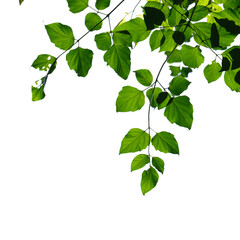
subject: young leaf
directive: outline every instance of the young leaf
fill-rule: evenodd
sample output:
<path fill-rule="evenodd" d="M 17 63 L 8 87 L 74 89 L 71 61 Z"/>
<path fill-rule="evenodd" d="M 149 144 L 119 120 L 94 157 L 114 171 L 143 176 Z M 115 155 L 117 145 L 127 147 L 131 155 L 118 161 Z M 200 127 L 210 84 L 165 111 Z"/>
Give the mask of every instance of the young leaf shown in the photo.
<path fill-rule="evenodd" d="M 110 0 L 97 0 L 95 5 L 98 10 L 103 10 L 107 8 L 107 6 L 108 8 L 110 4 Z"/>
<path fill-rule="evenodd" d="M 173 95 L 179 95 L 186 90 L 191 82 L 190 82 L 183 77 L 182 76 L 178 76 L 173 78 L 169 85 L 169 89 Z"/>
<path fill-rule="evenodd" d="M 62 23 L 51 23 L 53 24 L 45 25 L 45 27 L 46 29 L 49 37 L 52 43 L 54 43 L 56 47 L 57 47 L 64 50 L 68 50 L 74 43 L 74 37 L 72 29 L 69 26 L 61 24 Z"/>
<path fill-rule="evenodd" d="M 190 130 L 192 125 L 193 119 L 193 107 L 188 97 L 186 96 L 178 96 L 180 97 L 173 98 L 172 102 L 166 106 L 164 114 L 171 123 L 175 123 L 180 126 L 188 128 Z"/>
<path fill-rule="evenodd" d="M 171 76 L 177 76 L 181 71 L 180 67 L 176 66 L 169 66 L 169 67 L 171 71 Z"/>
<path fill-rule="evenodd" d="M 179 153 L 179 151 L 178 144 L 173 134 L 172 134 L 168 132 L 163 132 L 165 131 L 158 133 L 152 138 L 152 144 L 156 150 L 158 150 L 164 153 L 180 154 Z"/>
<path fill-rule="evenodd" d="M 42 84 L 41 86 L 37 88 L 38 87 L 33 87 L 32 85 L 32 101 L 35 101 L 42 100 L 45 96 L 44 90 L 45 84 Z"/>
<path fill-rule="evenodd" d="M 170 51 L 170 52 L 175 48 L 176 44 L 174 40 L 173 39 L 173 35 L 174 31 L 173 31 L 169 29 L 170 30 L 165 31 L 163 34 L 165 38 L 165 42 L 164 40 L 163 44 L 161 44 L 160 49 L 160 51 Z"/>
<path fill-rule="evenodd" d="M 56 60 L 57 59 L 53 56 L 46 54 L 40 54 L 34 61 L 32 64 L 32 67 L 36 68 L 34 69 L 39 69 L 41 71 L 45 71 L 49 70 L 51 66 Z"/>
<path fill-rule="evenodd" d="M 144 20 L 147 27 L 147 30 L 151 30 L 155 28 L 155 25 L 159 26 L 161 25 L 164 20 L 165 22 L 165 16 L 163 12 L 159 9 L 152 7 L 144 7 L 144 12 L 145 12 L 144 16 Z"/>
<path fill-rule="evenodd" d="M 204 69 L 204 75 L 208 82 L 209 83 L 213 82 L 220 78 L 222 73 L 221 71 L 220 73 L 221 67 L 221 65 L 214 60 L 211 64 L 207 65 Z"/>
<path fill-rule="evenodd" d="M 106 51 L 107 50 L 111 47 L 111 37 L 109 33 L 99 33 L 101 34 L 96 34 L 95 37 L 95 39 L 94 39 L 96 43 L 98 49 Z"/>
<path fill-rule="evenodd" d="M 130 58 L 130 52 L 129 48 L 124 46 L 120 45 L 113 44 L 111 48 L 104 54 L 104 60 L 118 75 L 124 79 L 127 79 L 130 72 L 130 67 L 131 63 Z"/>
<path fill-rule="evenodd" d="M 152 157 L 152 163 L 155 168 L 160 172 L 163 174 L 164 170 L 164 165 L 165 165 L 163 160 L 161 158 L 157 157 Z"/>
<path fill-rule="evenodd" d="M 183 45 L 180 51 L 181 57 L 182 60 L 185 65 L 192 68 L 198 68 L 204 61 L 204 57 L 199 49 L 199 47 L 192 47 L 188 45 Z"/>
<path fill-rule="evenodd" d="M 136 111 L 142 108 L 145 102 L 145 97 L 143 91 L 141 91 L 136 88 L 130 86 L 126 86 L 122 88 L 122 89 L 119 93 L 118 97 L 116 101 L 116 110 L 117 112 L 121 112 Z"/>
<path fill-rule="evenodd" d="M 150 86 L 152 84 L 153 78 L 153 77 L 150 71 L 146 69 L 142 69 L 134 71 L 138 82 L 143 85 L 146 86 Z"/>
<path fill-rule="evenodd" d="M 150 159 L 148 155 L 144 154 L 140 154 L 136 156 L 133 160 L 131 164 L 131 172 L 135 170 L 141 169 L 143 167 L 148 163 L 150 162 Z"/>
<path fill-rule="evenodd" d="M 92 13 L 88 13 L 85 18 L 85 25 L 89 31 L 92 31 L 101 29 L 102 25 L 102 20 L 100 16 L 98 14 L 94 13 L 90 12 Z"/>
<path fill-rule="evenodd" d="M 140 151 L 146 148 L 150 143 L 151 139 L 149 134 L 142 130 L 137 128 L 132 128 L 125 136 L 122 141 L 119 154 L 126 153 L 135 152 Z"/>
<path fill-rule="evenodd" d="M 69 9 L 72 13 L 78 13 L 84 10 L 88 7 L 88 0 L 67 0 Z"/>
<path fill-rule="evenodd" d="M 160 30 L 155 30 L 151 35 L 150 37 L 149 44 L 151 48 L 151 51 L 153 51 L 158 48 L 160 47 L 161 42 L 163 35 L 162 31 Z"/>
<path fill-rule="evenodd" d="M 85 77 L 88 73 L 88 72 L 92 65 L 93 52 L 91 50 L 78 47 L 78 48 L 75 49 L 70 51 L 66 56 L 66 59 L 68 63 L 70 69 L 74 70 L 77 74 L 80 78 L 80 76 Z"/>
<path fill-rule="evenodd" d="M 142 174 L 141 184 L 141 188 L 143 195 L 144 195 L 151 190 L 156 186 L 159 178 L 159 176 L 156 170 L 152 167 L 151 166 L 148 170 L 144 170 Z"/>

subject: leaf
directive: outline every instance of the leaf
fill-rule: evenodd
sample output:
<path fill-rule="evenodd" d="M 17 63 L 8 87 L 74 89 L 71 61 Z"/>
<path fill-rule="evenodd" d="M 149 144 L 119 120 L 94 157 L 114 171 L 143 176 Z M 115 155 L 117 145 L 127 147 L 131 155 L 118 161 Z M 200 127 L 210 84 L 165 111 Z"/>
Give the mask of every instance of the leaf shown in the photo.
<path fill-rule="evenodd" d="M 240 86 L 236 81 L 236 79 L 235 81 L 237 73 L 240 69 L 236 69 L 234 70 L 226 71 L 224 75 L 225 84 L 233 91 L 240 92 Z"/>
<path fill-rule="evenodd" d="M 193 71 L 192 70 L 192 69 L 188 67 L 182 67 L 181 72 L 181 76 L 186 77 L 188 77 L 188 74 Z"/>
<path fill-rule="evenodd" d="M 160 105 L 161 104 L 168 98 L 169 94 L 166 92 L 161 92 L 158 96 L 156 100 L 157 104 Z"/>
<path fill-rule="evenodd" d="M 236 25 L 234 21 L 231 21 L 226 18 L 222 19 L 214 18 L 218 24 L 222 27 L 226 29 L 227 32 L 231 32 L 230 33 L 235 35 L 236 33 L 236 35 L 240 33 L 240 26 Z"/>
<path fill-rule="evenodd" d="M 85 77 L 88 73 L 88 72 L 92 65 L 93 53 L 91 50 L 78 47 L 77 49 L 72 50 L 67 54 L 66 59 L 68 63 L 70 69 L 74 70 L 77 74 L 80 78 L 80 76 Z"/>
<path fill-rule="evenodd" d="M 223 59 L 222 66 L 224 67 L 220 70 L 223 71 L 224 71 L 223 69 L 229 70 L 233 70 L 239 68 L 240 66 L 240 47 L 238 46 L 234 46 L 228 49 L 224 52 L 222 53 Z M 229 65 L 230 63 L 230 67 Z"/>
<path fill-rule="evenodd" d="M 220 73 L 221 67 L 221 65 L 214 60 L 211 64 L 207 65 L 204 69 L 204 75 L 208 82 L 209 83 L 213 82 L 220 78 L 222 73 L 221 71 Z"/>
<path fill-rule="evenodd" d="M 141 184 L 141 188 L 143 195 L 144 195 L 151 190 L 156 186 L 159 178 L 159 176 L 156 170 L 152 167 L 151 166 L 148 170 L 144 170 L 142 174 Z"/>
<path fill-rule="evenodd" d="M 61 24 L 62 23 L 51 23 L 53 24 L 45 25 L 45 27 L 46 29 L 49 37 L 52 43 L 54 43 L 56 47 L 57 47 L 64 50 L 68 50 L 74 43 L 74 37 L 72 29 L 69 26 Z"/>
<path fill-rule="evenodd" d="M 115 45 L 122 45 L 128 47 L 132 47 L 132 37 L 128 31 L 123 31 L 119 32 L 114 32 L 113 35 L 113 40 Z"/>
<path fill-rule="evenodd" d="M 150 139 L 151 141 L 150 135 L 144 131 L 138 128 L 132 128 L 125 136 L 122 141 L 119 154 L 126 153 L 135 152 L 140 151 L 144 149 L 150 144 Z"/>
<path fill-rule="evenodd" d="M 180 154 L 179 153 L 179 151 L 178 144 L 173 134 L 172 134 L 168 132 L 163 131 L 161 132 L 156 134 L 152 139 L 152 144 L 156 150 L 158 150 L 164 153 Z"/>
<path fill-rule="evenodd" d="M 96 0 L 95 7 L 99 10 L 103 10 L 110 6 L 110 0 Z"/>
<path fill-rule="evenodd" d="M 130 67 L 131 63 L 130 58 L 130 51 L 128 47 L 120 45 L 113 44 L 111 48 L 104 54 L 104 60 L 121 78 L 126 79 L 127 79 L 130 72 Z"/>
<path fill-rule="evenodd" d="M 144 154 L 140 154 L 136 156 L 133 160 L 131 164 L 131 172 L 136 170 L 140 169 L 150 162 L 150 159 L 148 155 Z"/>
<path fill-rule="evenodd" d="M 220 47 L 219 42 L 219 34 L 215 23 L 213 23 L 211 27 L 211 35 L 210 39 L 212 48 L 215 48 Z"/>
<path fill-rule="evenodd" d="M 37 101 L 42 100 L 45 96 L 44 88 L 45 86 L 48 75 L 44 76 L 46 77 L 41 78 L 41 85 L 38 87 L 36 87 L 32 86 L 32 101 Z"/>
<path fill-rule="evenodd" d="M 158 96 L 162 91 L 160 88 L 156 87 L 154 90 L 154 92 L 153 92 L 153 88 L 147 90 L 146 95 L 151 103 L 151 105 L 150 103 L 151 107 L 156 108 L 158 105 L 156 100 Z M 153 97 L 152 98 L 152 93 L 153 93 Z"/>
<path fill-rule="evenodd" d="M 191 82 L 190 82 L 183 77 L 182 76 L 178 76 L 173 78 L 169 85 L 169 89 L 173 95 L 179 95 L 187 89 Z"/>
<path fill-rule="evenodd" d="M 116 111 L 119 112 L 124 112 L 135 111 L 139 110 L 144 106 L 145 102 L 145 97 L 143 91 L 141 91 L 136 88 L 130 86 L 126 86 L 122 88 L 122 89 L 119 93 L 118 97 L 116 101 Z"/>
<path fill-rule="evenodd" d="M 46 54 L 40 54 L 34 61 L 32 64 L 32 67 L 36 69 L 39 69 L 41 71 L 45 71 L 49 70 L 51 66 L 56 60 L 57 59 L 53 56 Z"/>
<path fill-rule="evenodd" d="M 181 62 L 181 59 L 180 50 L 176 49 L 174 51 L 168 59 L 167 61 L 168 63 Z M 169 56 L 171 52 L 168 51 L 164 53 L 167 54 L 165 55 Z"/>
<path fill-rule="evenodd" d="M 177 76 L 181 71 L 180 67 L 176 66 L 169 66 L 169 67 L 171 71 L 171 76 Z"/>
<path fill-rule="evenodd" d="M 149 36 L 150 32 L 151 31 L 147 31 L 147 28 L 144 22 L 144 20 L 138 17 L 123 23 L 117 26 L 113 31 L 114 32 L 128 31 L 131 35 L 132 36 L 132 40 L 136 43 L 144 40 Z"/>
<path fill-rule="evenodd" d="M 24 0 L 19 0 L 19 4 L 21 5 L 22 4 Z"/>
<path fill-rule="evenodd" d="M 88 7 L 88 0 L 67 0 L 69 9 L 72 13 L 78 13 L 84 10 Z"/>
<path fill-rule="evenodd" d="M 160 172 L 163 174 L 164 170 L 164 165 L 165 165 L 163 160 L 161 158 L 157 157 L 152 157 L 152 163 L 155 168 Z"/>
<path fill-rule="evenodd" d="M 145 7 L 143 8 L 145 13 L 144 16 L 144 20 L 147 27 L 147 30 L 151 30 L 155 28 L 155 26 L 160 26 L 165 19 L 165 16 L 163 12 L 159 9 L 152 7 Z"/>
<path fill-rule="evenodd" d="M 165 31 L 163 34 L 165 38 L 165 39 L 164 43 L 160 46 L 160 51 L 170 51 L 170 52 L 175 48 L 176 44 L 174 40 L 173 39 L 173 35 L 174 31 L 173 31 L 169 29 L 170 30 Z"/>
<path fill-rule="evenodd" d="M 180 45 L 185 41 L 185 37 L 184 33 L 183 33 L 179 31 L 175 31 L 172 36 L 174 41 L 179 45 Z"/>
<path fill-rule="evenodd" d="M 98 14 L 94 13 L 90 12 L 92 13 L 88 13 L 85 18 L 85 25 L 89 31 L 92 31 L 101 29 L 102 25 L 102 20 L 100 16 Z"/>
<path fill-rule="evenodd" d="M 96 34 L 94 39 L 96 43 L 98 49 L 106 51 L 107 50 L 111 47 L 111 37 L 109 33 L 99 33 L 101 34 Z"/>
<path fill-rule="evenodd" d="M 193 8 L 189 10 L 189 18 L 192 15 L 191 21 L 199 21 L 204 18 L 208 15 L 209 11 L 207 7 L 198 5 L 194 10 L 194 6 Z M 193 15 L 192 16 L 193 9 L 194 11 Z"/>
<path fill-rule="evenodd" d="M 138 82 L 143 85 L 146 86 L 150 86 L 152 84 L 153 78 L 153 77 L 150 71 L 146 69 L 142 69 L 134 71 Z"/>
<path fill-rule="evenodd" d="M 178 25 L 181 20 L 182 16 L 182 13 L 183 15 L 186 11 L 181 7 L 177 5 L 175 5 L 175 6 L 171 8 L 170 16 L 168 17 L 168 21 L 169 25 L 173 27 Z"/>
<path fill-rule="evenodd" d="M 193 68 L 198 68 L 204 61 L 204 57 L 201 53 L 199 49 L 199 47 L 192 47 L 188 45 L 183 45 L 180 51 L 181 57 L 182 60 L 185 65 L 190 67 Z"/>
<path fill-rule="evenodd" d="M 155 30 L 151 35 L 150 37 L 149 44 L 151 48 L 151 51 L 153 51 L 158 48 L 160 47 L 161 42 L 163 35 L 162 31 L 160 30 Z"/>
<path fill-rule="evenodd" d="M 240 85 L 240 69 L 236 74 L 234 79 L 236 83 Z"/>
<path fill-rule="evenodd" d="M 164 114 L 171 123 L 175 123 L 180 126 L 188 128 L 190 130 L 192 125 L 193 119 L 193 107 L 188 97 L 186 96 L 178 96 L 180 97 L 173 98 L 172 102 L 166 106 Z"/>

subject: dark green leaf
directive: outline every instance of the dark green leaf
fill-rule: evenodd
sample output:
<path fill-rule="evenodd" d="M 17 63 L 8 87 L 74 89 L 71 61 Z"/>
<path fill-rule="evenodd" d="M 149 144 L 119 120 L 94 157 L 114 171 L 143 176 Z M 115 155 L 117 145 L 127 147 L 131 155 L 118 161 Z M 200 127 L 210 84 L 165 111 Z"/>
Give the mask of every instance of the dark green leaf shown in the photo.
<path fill-rule="evenodd" d="M 114 32 L 113 35 L 113 40 L 115 45 L 122 45 L 128 47 L 132 47 L 132 37 L 128 31 L 123 31 L 119 32 Z"/>
<path fill-rule="evenodd" d="M 166 106 L 164 114 L 171 123 L 175 123 L 180 126 L 185 127 L 189 129 L 191 129 L 192 124 L 193 120 L 193 107 L 188 97 L 186 96 L 181 96 L 174 98 L 171 103 Z"/>
<path fill-rule="evenodd" d="M 36 58 L 38 59 L 35 59 L 32 65 L 35 69 L 39 69 L 41 71 L 48 71 L 53 63 L 56 61 L 56 58 L 53 56 L 46 54 L 41 54 Z"/>
<path fill-rule="evenodd" d="M 136 43 L 144 40 L 149 36 L 150 32 L 151 31 L 147 31 L 147 28 L 144 22 L 144 20 L 138 17 L 136 18 L 131 20 L 123 23 L 117 26 L 113 31 L 114 32 L 128 31 L 131 35 L 132 36 L 132 40 Z"/>
<path fill-rule="evenodd" d="M 154 92 L 153 92 L 153 88 L 148 89 L 146 93 L 146 94 L 148 98 L 151 103 L 151 105 L 150 103 L 151 107 L 156 108 L 158 106 L 157 101 L 158 100 L 156 100 L 158 96 L 162 91 L 160 88 L 156 87 L 154 90 Z M 153 97 L 152 94 L 152 92 L 153 93 Z"/>
<path fill-rule="evenodd" d="M 166 92 L 161 92 L 158 96 L 156 100 L 157 104 L 159 105 L 165 102 L 166 100 L 169 96 L 170 95 Z"/>
<path fill-rule="evenodd" d="M 80 78 L 80 76 L 85 77 L 88 73 L 88 72 L 92 65 L 93 53 L 91 50 L 78 47 L 77 49 L 72 50 L 67 54 L 66 59 L 68 63 L 70 69 L 74 70 L 77 74 Z"/>
<path fill-rule="evenodd" d="M 152 167 L 151 166 L 148 170 L 144 170 L 144 172 L 142 174 L 141 184 L 141 188 L 143 195 L 144 195 L 151 190 L 156 186 L 159 178 L 159 176 L 156 170 Z"/>
<path fill-rule="evenodd" d="M 169 89 L 173 95 L 179 95 L 187 89 L 190 83 L 190 82 L 183 77 L 182 76 L 178 76 L 173 78 L 169 85 Z"/>
<path fill-rule="evenodd" d="M 223 57 L 222 60 L 222 65 L 220 70 L 221 72 L 224 71 L 228 71 L 230 69 L 231 65 L 231 63 L 227 57 Z"/>
<path fill-rule="evenodd" d="M 98 10 L 103 10 L 110 6 L 110 0 L 96 0 L 96 4 L 95 5 Z"/>
<path fill-rule="evenodd" d="M 145 102 L 145 97 L 143 91 L 141 91 L 136 88 L 130 86 L 126 86 L 122 88 L 122 89 L 119 93 L 118 97 L 116 101 L 116 110 L 117 112 L 121 112 L 136 111 L 140 109 L 144 106 Z"/>
<path fill-rule="evenodd" d="M 45 25 L 45 27 L 46 29 L 49 37 L 52 43 L 54 43 L 56 47 L 57 47 L 64 50 L 68 50 L 74 43 L 74 37 L 72 29 L 69 26 L 61 24 L 62 23 L 51 23 L 53 24 Z"/>
<path fill-rule="evenodd" d="M 150 143 L 150 141 L 151 139 L 149 134 L 142 130 L 137 128 L 132 128 L 125 136 L 122 141 L 119 154 L 126 153 L 135 152 L 140 151 L 146 148 Z"/>
<path fill-rule="evenodd" d="M 88 13 L 85 18 L 85 25 L 89 31 L 92 31 L 101 29 L 102 25 L 102 20 L 100 16 L 98 14 L 94 13 L 90 12 L 92 13 Z"/>
<path fill-rule="evenodd" d="M 140 169 L 150 162 L 150 159 L 148 155 L 144 154 L 140 154 L 136 156 L 133 160 L 131 164 L 131 171 L 137 170 Z"/>
<path fill-rule="evenodd" d="M 21 5 L 22 4 L 24 0 L 19 0 L 19 4 Z"/>
<path fill-rule="evenodd" d="M 179 45 L 180 45 L 185 41 L 185 37 L 184 33 L 177 31 L 175 31 L 172 36 L 174 41 Z"/>
<path fill-rule="evenodd" d="M 104 54 L 104 60 L 118 75 L 124 79 L 127 79 L 130 72 L 130 67 L 131 63 L 130 58 L 130 52 L 129 48 L 121 45 L 117 45 L 113 44 L 111 48 Z"/>
<path fill-rule="evenodd" d="M 176 66 L 169 66 L 169 67 L 171 71 L 171 76 L 176 76 L 181 72 L 180 67 Z"/>
<path fill-rule="evenodd" d="M 161 51 L 170 51 L 170 52 L 175 48 L 176 44 L 174 40 L 173 39 L 173 35 L 174 31 L 173 31 L 169 29 L 170 30 L 168 30 L 163 33 L 165 40 L 163 43 L 162 45 L 161 43 L 160 50 Z"/>
<path fill-rule="evenodd" d="M 170 13 L 170 17 L 169 15 L 168 21 L 169 25 L 173 27 L 178 25 L 181 20 L 182 16 L 182 13 L 183 15 L 186 11 L 181 7 L 177 5 L 176 5 L 172 7 Z"/>
<path fill-rule="evenodd" d="M 168 132 L 163 132 L 165 131 L 158 133 L 152 138 L 152 144 L 156 150 L 158 150 L 164 153 L 180 154 L 179 153 L 179 151 L 178 144 L 173 134 L 172 134 Z"/>
<path fill-rule="evenodd" d="M 232 70 L 236 69 L 240 67 L 240 47 L 238 46 L 234 46 L 228 49 L 223 53 L 222 52 L 223 60 L 222 65 L 224 69 L 228 70 L 227 68 L 229 65 L 230 62 L 230 66 L 229 69 Z M 222 68 L 221 71 L 224 71 Z M 229 63 L 227 61 L 228 59 Z"/>
<path fill-rule="evenodd" d="M 111 47 L 111 37 L 109 33 L 99 33 L 101 34 L 96 34 L 95 37 L 95 39 L 94 39 L 96 43 L 98 49 L 106 51 L 107 50 Z"/>
<path fill-rule="evenodd" d="M 163 174 L 164 170 L 164 162 L 161 158 L 157 157 L 152 157 L 152 163 L 155 168 L 160 172 Z"/>
<path fill-rule="evenodd" d="M 211 27 L 211 35 L 210 39 L 212 48 L 220 47 L 219 44 L 219 34 L 215 23 L 213 23 Z"/>
<path fill-rule="evenodd" d="M 151 51 L 153 51 L 158 48 L 160 47 L 161 42 L 163 35 L 162 31 L 160 30 L 155 30 L 151 35 L 150 37 L 149 44 L 151 48 Z"/>
<path fill-rule="evenodd" d="M 183 45 L 180 51 L 181 57 L 182 60 L 185 65 L 190 67 L 193 68 L 198 68 L 204 61 L 204 57 L 199 49 L 199 47 L 192 47 L 188 45 Z"/>
<path fill-rule="evenodd" d="M 144 20 L 147 27 L 147 30 L 151 30 L 155 28 L 155 24 L 156 26 L 160 26 L 165 19 L 165 16 L 163 12 L 159 9 L 152 7 L 144 7 L 144 12 L 145 12 L 144 16 Z"/>
<path fill-rule="evenodd" d="M 236 34 L 236 35 L 240 33 L 240 26 L 236 25 L 234 21 L 231 21 L 226 18 L 222 19 L 214 18 L 218 24 L 222 27 L 226 29 L 226 31 L 231 33 L 232 34 Z"/>
<path fill-rule="evenodd" d="M 142 69 L 134 71 L 138 82 L 143 85 L 146 86 L 150 86 L 152 84 L 153 78 L 153 77 L 150 71 L 146 69 Z"/>
<path fill-rule="evenodd" d="M 236 74 L 234 79 L 236 83 L 240 85 L 240 69 Z"/>
<path fill-rule="evenodd" d="M 186 67 L 182 67 L 181 72 L 181 76 L 184 77 L 188 77 L 188 74 L 193 71 L 191 70 L 193 69 Z"/>
<path fill-rule="evenodd" d="M 67 0 L 69 9 L 72 13 L 78 13 L 84 10 L 88 7 L 88 0 Z"/>
<path fill-rule="evenodd" d="M 208 82 L 209 83 L 213 82 L 214 81 L 215 81 L 221 77 L 222 72 L 220 72 L 221 68 L 221 65 L 214 60 L 211 64 L 207 65 L 204 69 L 204 75 Z"/>
<path fill-rule="evenodd" d="M 204 18 L 208 15 L 209 11 L 207 7 L 198 5 L 196 8 L 194 6 L 193 8 L 189 10 L 189 18 L 192 15 L 191 21 L 199 21 Z M 193 9 L 194 11 L 193 15 L 192 16 Z"/>

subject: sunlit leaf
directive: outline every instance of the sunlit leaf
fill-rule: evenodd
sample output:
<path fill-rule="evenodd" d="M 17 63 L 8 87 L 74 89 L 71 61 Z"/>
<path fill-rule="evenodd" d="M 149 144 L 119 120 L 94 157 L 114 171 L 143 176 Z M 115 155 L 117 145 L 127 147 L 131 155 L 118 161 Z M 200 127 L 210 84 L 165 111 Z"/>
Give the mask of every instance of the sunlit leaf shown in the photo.
<path fill-rule="evenodd" d="M 102 20 L 100 16 L 98 14 L 94 13 L 90 12 L 92 13 L 88 13 L 85 17 L 85 25 L 89 31 L 92 31 L 101 29 L 102 25 Z"/>
<path fill-rule="evenodd" d="M 192 16 L 191 20 L 192 21 L 198 21 L 204 18 L 208 15 L 209 11 L 209 9 L 208 8 L 204 6 L 199 5 L 195 8 L 194 6 L 193 8 L 189 10 L 189 17 Z M 194 11 L 193 15 L 192 15 L 193 9 Z"/>
<path fill-rule="evenodd" d="M 53 56 L 46 54 L 40 54 L 34 61 L 32 64 L 32 67 L 36 68 L 34 69 L 39 69 L 41 71 L 48 71 L 53 63 L 56 61 L 56 58 Z"/>
<path fill-rule="evenodd" d="M 162 31 L 160 30 L 155 30 L 151 35 L 150 37 L 149 44 L 151 48 L 151 51 L 153 51 L 158 48 L 160 47 L 161 42 L 163 35 Z"/>
<path fill-rule="evenodd" d="M 128 31 L 123 31 L 119 32 L 114 32 L 113 35 L 113 40 L 115 45 L 122 45 L 128 47 L 132 47 L 132 37 Z"/>
<path fill-rule="evenodd" d="M 99 33 L 101 34 L 96 34 L 95 37 L 95 39 L 94 39 L 96 43 L 98 49 L 106 51 L 107 50 L 110 48 L 112 43 L 111 42 L 111 37 L 109 33 Z"/>
<path fill-rule="evenodd" d="M 151 73 L 148 69 L 140 69 L 135 71 L 134 71 L 138 82 L 143 85 L 146 86 L 150 86 L 152 84 L 153 78 L 153 77 Z"/>
<path fill-rule="evenodd" d="M 108 8 L 110 4 L 110 0 L 96 0 L 96 1 L 95 5 L 98 10 L 103 10 L 107 8 L 107 6 Z"/>
<path fill-rule="evenodd" d="M 69 9 L 72 13 L 78 13 L 84 10 L 88 7 L 88 0 L 67 0 Z"/>
<path fill-rule="evenodd" d="M 144 195 L 151 190 L 156 186 L 159 178 L 159 176 L 156 170 L 152 167 L 151 167 L 147 170 L 145 170 L 142 174 L 141 184 L 141 188 L 143 195 Z"/>
<path fill-rule="evenodd" d="M 144 154 L 140 154 L 136 156 L 133 160 L 131 164 L 131 171 L 134 171 L 140 169 L 150 162 L 150 159 L 148 155 Z"/>
<path fill-rule="evenodd" d="M 182 76 L 178 76 L 173 78 L 169 85 L 169 89 L 173 95 L 179 95 L 187 89 L 190 83 L 190 82 L 183 77 Z"/>
<path fill-rule="evenodd" d="M 161 158 L 157 157 L 152 157 L 152 163 L 155 168 L 160 172 L 163 174 L 164 170 L 164 165 L 165 165 L 163 160 Z"/>
<path fill-rule="evenodd" d="M 214 81 L 215 81 L 221 77 L 222 72 L 220 72 L 221 68 L 221 65 L 214 60 L 211 64 L 207 65 L 204 69 L 204 75 L 208 82 L 209 83 L 213 82 Z"/>

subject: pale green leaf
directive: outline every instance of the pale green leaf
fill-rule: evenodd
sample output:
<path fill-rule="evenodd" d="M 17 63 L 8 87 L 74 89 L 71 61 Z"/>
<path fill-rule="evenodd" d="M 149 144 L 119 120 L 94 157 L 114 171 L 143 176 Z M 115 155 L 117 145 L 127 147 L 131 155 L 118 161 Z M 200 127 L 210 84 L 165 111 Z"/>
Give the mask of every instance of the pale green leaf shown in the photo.
<path fill-rule="evenodd" d="M 53 56 L 46 54 L 40 54 L 34 61 L 32 64 L 32 67 L 36 68 L 34 69 L 39 69 L 41 71 L 48 71 L 53 63 L 56 61 L 56 58 Z"/>
<path fill-rule="evenodd" d="M 162 31 L 160 30 L 155 30 L 151 35 L 150 37 L 149 44 L 151 48 L 151 51 L 153 51 L 158 48 L 160 47 L 161 42 L 163 35 Z"/>
<path fill-rule="evenodd" d="M 150 86 L 152 84 L 153 78 L 152 74 L 151 73 L 148 69 L 142 69 L 134 71 L 138 82 L 143 85 L 146 86 Z"/>
<path fill-rule="evenodd" d="M 78 13 L 84 10 L 88 7 L 88 0 L 67 0 L 69 9 L 72 13 Z"/>
<path fill-rule="evenodd" d="M 140 169 L 150 162 L 150 159 L 148 155 L 144 154 L 140 154 L 136 156 L 133 160 L 131 164 L 131 171 L 134 171 Z"/>
<path fill-rule="evenodd" d="M 214 81 L 215 81 L 221 77 L 222 72 L 220 72 L 221 68 L 221 65 L 214 60 L 211 64 L 207 65 L 204 69 L 204 75 L 208 82 L 209 83 L 213 82 Z"/>

